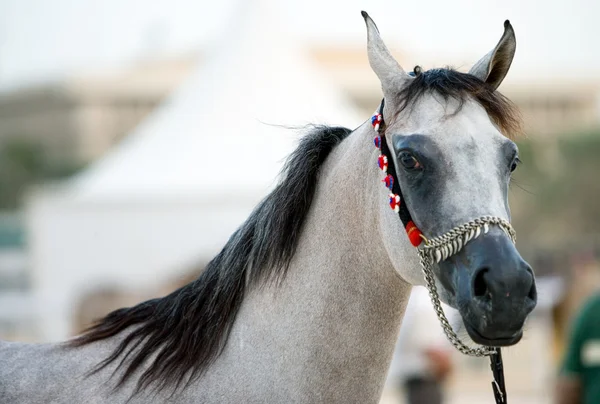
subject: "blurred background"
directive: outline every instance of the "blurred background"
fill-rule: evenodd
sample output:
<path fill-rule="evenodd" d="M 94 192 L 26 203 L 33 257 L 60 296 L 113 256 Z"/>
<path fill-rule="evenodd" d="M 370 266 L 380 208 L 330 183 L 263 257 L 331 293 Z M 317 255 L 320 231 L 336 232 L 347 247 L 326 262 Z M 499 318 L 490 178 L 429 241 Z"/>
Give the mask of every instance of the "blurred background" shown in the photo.
<path fill-rule="evenodd" d="M 379 25 L 382 36 L 404 68 L 452 66 L 464 71 L 495 46 L 503 31 L 502 21 L 509 18 L 515 29 L 518 45 L 514 63 L 500 90 L 519 106 L 525 121 L 526 136 L 518 140 L 522 163 L 511 186 L 511 207 L 520 251 L 536 270 L 540 300 L 528 323 L 523 342 L 504 351 L 506 375 L 511 402 L 551 403 L 552 388 L 573 314 L 600 285 L 600 181 L 600 52 L 598 48 L 600 3 L 589 0 L 557 1 L 449 1 L 265 0 L 104 0 L 0 0 L 0 338 L 18 341 L 56 341 L 75 334 L 108 311 L 166 293 L 194 279 L 261 198 L 271 189 L 284 157 L 295 147 L 299 133 L 289 128 L 313 122 L 356 127 L 371 116 L 382 98 L 379 83 L 367 64 L 365 26 L 359 11 L 365 8 Z M 492 400 L 488 361 L 453 353 L 454 370 L 444 384 L 449 402 L 487 402 Z M 383 403 L 403 402 L 393 382 L 386 388 Z"/>

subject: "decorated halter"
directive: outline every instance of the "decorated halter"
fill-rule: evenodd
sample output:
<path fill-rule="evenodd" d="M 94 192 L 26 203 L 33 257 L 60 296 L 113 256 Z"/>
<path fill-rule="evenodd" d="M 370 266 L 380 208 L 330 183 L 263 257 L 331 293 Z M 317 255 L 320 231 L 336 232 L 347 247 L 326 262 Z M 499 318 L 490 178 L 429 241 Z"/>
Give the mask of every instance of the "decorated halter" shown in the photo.
<path fill-rule="evenodd" d="M 385 137 L 385 123 L 383 117 L 384 99 L 377 112 L 371 117 L 371 123 L 376 133 L 374 140 L 374 145 L 380 152 L 377 161 L 378 166 L 385 175 L 382 181 L 389 191 L 389 207 L 398 214 L 412 245 L 417 248 L 426 284 L 434 309 L 446 336 L 453 346 L 463 354 L 480 357 L 489 356 L 494 379 L 492 385 L 496 404 L 507 404 L 501 352 L 499 347 L 488 347 L 472 348 L 463 343 L 453 330 L 441 306 L 433 272 L 433 265 L 438 263 L 459 252 L 470 241 L 489 231 L 489 227 L 494 225 L 500 227 L 514 243 L 516 239 L 516 234 L 509 222 L 501 218 L 490 216 L 484 216 L 456 227 L 440 236 L 430 239 L 426 238 L 412 220 L 411 215 L 403 198 L 395 168 L 394 161 Z"/>
<path fill-rule="evenodd" d="M 426 239 L 414 223 L 408 210 L 405 203 L 402 203 L 402 195 L 395 168 L 394 161 L 392 157 L 387 143 L 385 139 L 384 128 L 383 114 L 384 101 L 382 101 L 379 111 L 374 114 L 371 119 L 371 123 L 377 134 L 374 139 L 374 146 L 381 151 L 377 161 L 379 167 L 386 176 L 382 181 L 389 190 L 389 205 L 398 214 L 403 224 L 412 245 L 417 247 Z"/>

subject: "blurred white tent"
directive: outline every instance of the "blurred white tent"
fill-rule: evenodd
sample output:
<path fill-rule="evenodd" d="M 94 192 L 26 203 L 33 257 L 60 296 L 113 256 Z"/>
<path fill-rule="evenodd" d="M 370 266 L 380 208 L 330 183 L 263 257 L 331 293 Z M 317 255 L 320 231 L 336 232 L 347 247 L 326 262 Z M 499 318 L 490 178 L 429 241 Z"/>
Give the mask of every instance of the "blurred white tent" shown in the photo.
<path fill-rule="evenodd" d="M 59 190 L 45 190 L 31 196 L 28 206 L 28 213 L 34 288 L 40 316 L 40 339 L 45 340 L 64 339 L 71 331 L 71 320 L 76 303 L 86 292 L 103 285 L 137 288 L 154 287 L 196 264 L 210 259 L 273 185 L 285 157 L 295 146 L 299 132 L 279 126 L 299 126 L 312 122 L 354 127 L 361 123 L 360 116 L 307 59 L 300 48 L 277 24 L 281 17 L 272 13 L 276 4 L 242 1 L 236 16 L 226 23 L 227 33 L 207 55 L 206 60 L 172 96 L 110 153 Z"/>

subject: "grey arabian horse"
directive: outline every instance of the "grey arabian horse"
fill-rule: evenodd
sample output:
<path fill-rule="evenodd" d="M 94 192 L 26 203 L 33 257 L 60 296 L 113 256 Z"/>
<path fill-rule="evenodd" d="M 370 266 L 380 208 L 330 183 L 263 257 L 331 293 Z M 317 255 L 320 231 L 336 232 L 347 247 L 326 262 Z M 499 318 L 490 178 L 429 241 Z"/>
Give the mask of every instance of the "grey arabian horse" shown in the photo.
<path fill-rule="evenodd" d="M 374 130 L 369 120 L 353 131 L 337 127 L 314 127 L 289 158 L 278 186 L 258 206 L 196 280 L 169 295 L 112 312 L 78 338 L 59 344 L 0 343 L 0 403 L 65 403 L 376 403 L 380 398 L 411 286 L 424 283 L 416 248 L 412 246 L 397 215 L 390 207 L 377 162 L 379 151 L 373 147 Z M 368 34 L 368 59 L 381 83 L 385 100 L 386 136 L 406 203 L 418 228 L 430 239 L 474 218 L 489 215 L 510 220 L 507 196 L 511 174 L 518 162 L 517 149 L 511 138 L 519 131 L 519 118 L 511 103 L 496 90 L 509 69 L 515 50 L 515 36 L 508 21 L 499 44 L 467 73 L 441 68 L 408 75 L 388 52 L 373 21 L 364 13 Z M 470 336 L 477 343 L 494 346 L 508 346 L 520 341 L 524 321 L 536 303 L 534 275 L 504 231 L 494 226 L 464 246 L 462 250 L 433 268 L 441 300 L 458 309 Z"/>

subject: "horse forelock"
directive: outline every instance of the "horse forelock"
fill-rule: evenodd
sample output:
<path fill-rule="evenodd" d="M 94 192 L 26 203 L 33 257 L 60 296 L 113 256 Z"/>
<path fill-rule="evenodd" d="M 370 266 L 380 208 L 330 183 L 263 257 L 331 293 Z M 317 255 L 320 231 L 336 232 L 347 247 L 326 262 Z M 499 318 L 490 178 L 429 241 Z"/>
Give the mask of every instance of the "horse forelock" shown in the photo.
<path fill-rule="evenodd" d="M 498 128 L 502 134 L 510 139 L 514 139 L 522 133 L 522 119 L 517 106 L 501 93 L 471 74 L 464 73 L 448 68 L 439 68 L 417 73 L 413 79 L 397 93 L 394 104 L 398 106 L 397 115 L 416 104 L 426 94 L 440 95 L 445 100 L 453 99 L 458 101 L 458 107 L 453 114 L 459 113 L 467 99 L 472 99 L 484 108 L 490 118 Z"/>

